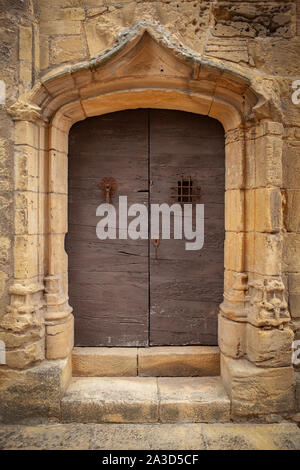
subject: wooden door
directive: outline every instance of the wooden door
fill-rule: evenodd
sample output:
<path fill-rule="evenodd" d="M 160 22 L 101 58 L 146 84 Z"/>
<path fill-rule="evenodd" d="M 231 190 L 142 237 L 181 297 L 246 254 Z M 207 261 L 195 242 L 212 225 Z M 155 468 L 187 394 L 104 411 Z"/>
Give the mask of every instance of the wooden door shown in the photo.
<path fill-rule="evenodd" d="M 150 274 L 150 345 L 189 345 L 193 344 L 210 345 L 217 345 L 217 321 L 218 307 L 222 300 L 224 263 L 223 255 L 224 249 L 224 176 L 225 172 L 224 151 L 224 132 L 221 124 L 211 118 L 178 111 L 150 110 L 150 157 L 151 203 L 163 203 L 174 204 L 177 200 L 170 197 L 172 192 L 170 188 L 176 187 L 182 176 L 186 182 L 191 177 L 195 193 L 200 192 L 202 196 L 194 202 L 204 204 L 205 217 L 204 224 L 204 247 L 198 251 L 186 251 L 185 240 L 161 240 L 155 259 L 155 248 L 151 243 Z"/>
<path fill-rule="evenodd" d="M 223 291 L 224 197 L 224 132 L 221 125 L 213 119 L 184 112 L 157 110 L 135 110 L 120 112 L 89 119 L 74 126 L 70 133 L 69 168 L 69 230 L 66 241 L 66 249 L 69 256 L 69 295 L 75 318 L 75 344 L 79 346 L 137 346 L 194 344 L 217 345 L 217 314 Z M 181 177 L 191 177 L 195 188 L 201 186 L 201 202 L 205 207 L 205 246 L 199 251 L 186 251 L 185 240 L 162 240 L 156 252 L 151 240 L 132 240 L 128 239 L 98 240 L 94 230 L 99 219 L 96 215 L 96 207 L 104 201 L 98 186 L 102 178 L 114 176 L 118 183 L 117 193 L 113 197 L 112 202 L 117 210 L 119 194 L 128 196 L 128 205 L 141 202 L 149 208 L 152 203 L 163 203 L 172 204 L 177 201 L 171 198 L 171 187 L 176 186 Z"/>
<path fill-rule="evenodd" d="M 100 240 L 96 237 L 96 226 L 100 219 L 96 215 L 96 208 L 106 200 L 98 186 L 103 177 L 114 177 L 118 184 L 118 190 L 111 201 L 118 210 L 118 195 L 128 196 L 128 205 L 139 202 L 148 204 L 148 114 L 145 109 L 127 112 L 120 112 L 88 119 L 75 125 L 70 132 L 69 165 L 69 225 L 66 246 L 69 263 L 69 295 L 75 318 L 75 345 L 80 346 L 144 346 L 148 344 L 149 298 L 148 240 L 135 241 L 126 239 Z"/>

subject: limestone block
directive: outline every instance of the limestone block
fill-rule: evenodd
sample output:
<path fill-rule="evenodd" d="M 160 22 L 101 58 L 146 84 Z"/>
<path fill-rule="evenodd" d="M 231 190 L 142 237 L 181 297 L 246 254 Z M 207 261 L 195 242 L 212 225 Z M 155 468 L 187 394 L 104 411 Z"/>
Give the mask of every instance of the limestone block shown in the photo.
<path fill-rule="evenodd" d="M 295 377 L 296 375 L 296 408 L 299 413 L 300 411 L 300 372 L 296 372 Z"/>
<path fill-rule="evenodd" d="M 264 188 L 260 189 L 255 189 L 255 230 L 259 232 L 276 232 L 280 231 L 281 223 L 281 205 L 282 207 L 281 193 L 279 188 Z"/>
<path fill-rule="evenodd" d="M 51 193 L 49 196 L 50 215 L 49 224 L 50 233 L 54 234 L 63 234 L 67 232 L 67 196 L 63 194 L 59 194 Z"/>
<path fill-rule="evenodd" d="M 279 234 L 255 233 L 255 272 L 259 274 L 270 275 L 277 275 L 281 273 L 281 264 L 282 242 L 282 236 Z"/>
<path fill-rule="evenodd" d="M 73 422 L 78 420 L 82 423 L 125 423 L 158 422 L 158 403 L 157 382 L 157 378 L 141 377 L 75 377 L 72 381 L 61 403 L 62 418 L 62 422 Z"/>
<path fill-rule="evenodd" d="M 42 339 L 26 345 L 20 348 L 14 349 L 8 349 L 6 352 L 6 365 L 11 368 L 16 369 L 22 369 L 30 367 L 32 365 L 42 361 L 45 357 L 45 342 L 43 337 Z"/>
<path fill-rule="evenodd" d="M 255 232 L 249 232 L 245 233 L 245 242 L 246 240 L 245 247 L 245 270 L 249 272 L 254 272 L 255 270 Z"/>
<path fill-rule="evenodd" d="M 18 371 L 5 368 L 0 368 L 0 422 L 10 424 L 23 422 L 27 423 L 31 422 L 40 423 L 45 422 L 45 420 L 54 419 L 58 420 L 60 417 L 60 399 L 69 383 L 71 378 L 71 363 L 70 358 L 64 360 L 45 362 L 39 365 L 23 371 Z"/>
<path fill-rule="evenodd" d="M 34 342 L 42 339 L 44 335 L 44 328 L 43 327 L 39 328 L 29 328 L 20 333 L 21 332 L 15 332 L 11 330 L 0 330 L 0 338 L 5 344 L 6 348 L 10 349 L 15 348 L 21 348 L 25 344 Z"/>
<path fill-rule="evenodd" d="M 244 190 L 227 190 L 225 193 L 225 205 L 226 209 L 225 218 L 225 230 L 230 231 L 239 232 L 244 230 L 244 219 L 243 215 L 244 211 Z"/>
<path fill-rule="evenodd" d="M 67 255 L 65 251 L 65 234 L 50 234 L 49 237 L 49 242 L 51 245 L 51 257 L 53 265 L 54 272 L 57 274 L 61 274 L 67 272 L 68 268 L 68 260 Z"/>
<path fill-rule="evenodd" d="M 292 355 L 292 344 L 294 337 L 293 331 L 288 326 L 281 330 L 276 328 L 272 329 L 268 329 L 258 328 L 250 324 L 247 324 L 247 353 L 249 360 L 259 367 L 282 367 L 291 365 Z"/>
<path fill-rule="evenodd" d="M 69 315 L 67 321 L 57 324 L 50 324 L 46 325 L 46 355 L 47 359 L 59 359 L 67 357 L 71 353 L 74 343 L 74 319 L 73 315 Z"/>
<path fill-rule="evenodd" d="M 38 128 L 36 125 L 31 122 L 27 121 L 16 121 L 15 124 L 15 144 L 18 145 L 27 145 L 31 147 L 38 148 L 39 141 Z"/>
<path fill-rule="evenodd" d="M 22 61 L 32 62 L 32 29 L 31 27 L 19 26 L 19 59 Z"/>
<path fill-rule="evenodd" d="M 40 34 L 39 37 L 39 44 L 40 42 L 39 50 L 40 54 L 39 55 L 39 62 L 41 70 L 47 69 L 49 66 L 49 58 L 50 54 L 49 47 L 49 39 L 48 35 L 44 34 Z"/>
<path fill-rule="evenodd" d="M 283 145 L 281 137 L 273 136 L 263 136 L 255 140 L 256 162 L 256 187 L 265 187 L 269 185 L 280 187 L 282 183 L 282 151 Z"/>
<path fill-rule="evenodd" d="M 300 293 L 290 293 L 289 296 L 289 307 L 292 319 L 300 319 Z"/>
<path fill-rule="evenodd" d="M 277 186 L 281 186 L 282 182 L 282 158 L 283 142 L 281 136 L 268 136 L 257 140 L 257 146 L 256 148 L 258 160 L 256 170 L 256 185 L 259 186 L 272 185 Z M 259 152 L 264 148 L 264 156 Z"/>
<path fill-rule="evenodd" d="M 295 37 L 288 40 L 274 38 L 271 42 L 266 41 L 262 38 L 257 38 L 254 40 L 250 40 L 248 47 L 249 47 L 249 52 L 254 62 L 255 66 L 261 70 L 262 72 L 267 74 L 296 77 L 300 75 L 300 65 L 298 59 L 297 61 L 299 51 L 300 43 L 299 37 Z"/>
<path fill-rule="evenodd" d="M 38 188 L 38 168 L 39 170 L 38 161 L 38 150 L 29 146 L 21 145 L 15 147 L 15 189 L 21 191 L 32 191 L 37 192 Z"/>
<path fill-rule="evenodd" d="M 3 271 L 0 271 L 0 297 L 2 297 L 6 291 L 8 278 L 9 278 L 7 273 Z"/>
<path fill-rule="evenodd" d="M 50 129 L 49 137 L 50 145 L 50 149 L 65 154 L 69 153 L 68 152 L 68 133 L 53 125 L 52 125 Z"/>
<path fill-rule="evenodd" d="M 6 237 L 0 237 L 0 266 L 4 266 L 3 267 L 7 265 L 9 259 L 11 246 L 11 242 L 10 238 Z"/>
<path fill-rule="evenodd" d="M 285 233 L 283 237 L 283 267 L 284 271 L 289 272 L 296 272 L 294 273 L 300 272 L 300 233 Z"/>
<path fill-rule="evenodd" d="M 300 232 L 300 190 L 286 190 L 285 193 L 286 202 L 284 210 L 284 226 L 288 232 Z"/>
<path fill-rule="evenodd" d="M 246 323 L 232 321 L 219 314 L 218 321 L 218 342 L 222 353 L 233 358 L 236 358 L 244 356 L 246 352 Z"/>
<path fill-rule="evenodd" d="M 41 10 L 41 17 L 42 21 L 50 20 L 65 20 L 76 21 L 84 20 L 85 16 L 84 9 L 82 8 L 71 5 L 72 4 L 65 6 L 63 5 L 64 1 L 58 2 L 56 0 L 50 4 L 42 6 Z M 57 3 L 57 6 L 54 6 L 55 3 Z"/>
<path fill-rule="evenodd" d="M 283 150 L 283 159 L 282 163 L 283 169 L 283 187 L 287 189 L 300 189 L 300 142 L 285 142 Z"/>
<path fill-rule="evenodd" d="M 67 170 L 68 160 L 66 155 L 62 153 L 58 152 L 52 149 L 49 156 L 50 160 L 50 181 L 49 183 L 50 187 L 50 191 L 54 193 L 58 193 L 67 194 Z"/>
<path fill-rule="evenodd" d="M 62 20 L 57 20 L 41 21 L 40 26 L 40 31 L 42 35 L 75 35 L 81 33 L 81 21 L 77 20 L 68 20 L 60 19 Z"/>
<path fill-rule="evenodd" d="M 244 160 L 243 151 L 243 143 L 240 141 L 234 141 L 226 144 L 225 151 L 226 170 L 225 179 L 225 185 L 226 189 L 235 189 L 242 188 L 244 184 L 243 172 L 243 158 Z"/>
<path fill-rule="evenodd" d="M 225 260 L 224 264 L 226 269 L 241 272 L 243 271 L 243 261 L 244 239 L 244 233 L 228 232 L 227 231 L 225 239 Z"/>
<path fill-rule="evenodd" d="M 50 64 L 59 64 L 65 62 L 77 60 L 81 60 L 87 56 L 86 47 L 82 37 L 80 35 L 76 36 L 60 37 L 62 36 L 55 37 L 51 40 L 50 47 Z"/>
<path fill-rule="evenodd" d="M 219 356 L 220 352 L 217 347 L 193 346 L 164 346 L 162 347 L 138 348 L 138 376 L 169 376 L 178 377 L 185 376 L 190 377 L 194 376 L 199 377 L 219 376 L 220 372 Z"/>
<path fill-rule="evenodd" d="M 38 194 L 30 191 L 26 192 L 20 192 L 16 193 L 15 198 L 15 233 L 19 235 L 26 234 L 38 234 Z"/>
<path fill-rule="evenodd" d="M 300 273 L 290 273 L 288 276 L 289 299 L 289 307 L 291 315 L 293 319 L 300 319 Z"/>
<path fill-rule="evenodd" d="M 137 348 L 122 348 L 90 347 L 86 347 L 82 348 L 78 347 L 73 349 L 72 354 L 72 367 L 73 376 L 95 377 L 104 376 L 137 376 Z"/>
<path fill-rule="evenodd" d="M 219 377 L 197 377 L 193 378 L 189 377 L 180 377 L 175 379 L 170 377 L 160 377 L 158 380 L 159 396 L 160 400 L 159 408 L 160 412 L 160 422 L 164 423 L 169 422 L 228 422 L 230 418 L 230 401 L 226 393 Z M 183 393 L 178 393 L 179 389 Z"/>
<path fill-rule="evenodd" d="M 255 230 L 255 190 L 251 189 L 247 189 L 246 191 L 245 189 L 245 229 L 248 233 Z"/>
<path fill-rule="evenodd" d="M 293 411 L 295 408 L 295 391 L 294 372 L 293 367 L 265 368 L 257 367 L 245 359 L 234 359 L 221 355 L 221 373 L 224 385 L 231 398 L 232 408 L 232 418 L 258 417 L 262 415 L 275 414 L 280 414 Z"/>
<path fill-rule="evenodd" d="M 14 248 L 14 269 L 15 277 L 19 279 L 26 279 L 35 277 L 38 273 L 37 252 L 37 235 L 19 235 L 15 237 Z"/>

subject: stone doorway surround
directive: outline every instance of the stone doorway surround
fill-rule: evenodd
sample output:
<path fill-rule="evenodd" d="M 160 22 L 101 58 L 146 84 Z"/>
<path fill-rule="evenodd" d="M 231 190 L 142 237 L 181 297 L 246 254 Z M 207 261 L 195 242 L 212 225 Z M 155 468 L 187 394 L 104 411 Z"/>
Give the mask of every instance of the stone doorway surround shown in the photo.
<path fill-rule="evenodd" d="M 15 122 L 15 207 L 14 282 L 10 289 L 11 302 L 2 320 L 0 337 L 7 346 L 7 365 L 0 367 L 2 382 L 0 390 L 2 420 L 9 416 L 37 415 L 48 417 L 59 417 L 59 401 L 72 375 L 70 357 L 73 346 L 73 322 L 72 309 L 68 302 L 68 262 L 64 247 L 64 240 L 67 229 L 67 206 L 68 132 L 73 124 L 88 117 L 126 109 L 145 108 L 175 109 L 207 115 L 220 121 L 225 129 L 226 140 L 225 249 L 225 269 L 224 300 L 220 307 L 219 322 L 219 345 L 221 352 L 221 377 L 231 400 L 232 419 L 262 418 L 268 415 L 293 413 L 295 403 L 294 369 L 291 363 L 293 334 L 288 325 L 290 320 L 282 275 L 282 207 L 284 200 L 282 192 L 282 149 L 283 127 L 272 100 L 252 87 L 250 79 L 212 61 L 200 60 L 189 51 L 173 45 L 161 30 L 143 22 L 123 34 L 116 46 L 88 62 L 53 70 L 28 93 L 20 98 L 9 110 Z"/>

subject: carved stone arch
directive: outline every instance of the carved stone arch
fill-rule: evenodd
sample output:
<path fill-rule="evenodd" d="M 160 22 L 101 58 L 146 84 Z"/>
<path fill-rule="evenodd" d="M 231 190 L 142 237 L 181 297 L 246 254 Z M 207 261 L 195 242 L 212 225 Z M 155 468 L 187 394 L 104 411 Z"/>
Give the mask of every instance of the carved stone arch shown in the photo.
<path fill-rule="evenodd" d="M 53 70 L 41 79 L 29 93 L 21 97 L 9 110 L 15 121 L 16 152 L 15 157 L 16 190 L 15 203 L 18 210 L 27 216 L 19 218 L 16 212 L 14 283 L 11 288 L 11 303 L 0 327 L 9 334 L 16 330 L 23 333 L 24 340 L 20 347 L 7 351 L 7 364 L 11 367 L 26 368 L 45 358 L 49 360 L 69 357 L 73 346 L 73 318 L 68 301 L 67 258 L 64 248 L 64 238 L 67 231 L 67 173 L 68 131 L 73 124 L 88 117 L 121 110 L 139 108 L 160 108 L 182 110 L 210 116 L 220 121 L 226 132 L 225 261 L 224 301 L 220 307 L 219 342 L 223 357 L 222 375 L 227 389 L 234 403 L 235 398 L 232 388 L 237 367 L 250 366 L 259 370 L 263 386 L 268 377 L 260 372 L 267 343 L 259 342 L 259 352 L 255 348 L 259 328 L 266 327 L 281 329 L 288 353 L 291 346 L 291 339 L 284 325 L 290 320 L 285 300 L 281 266 L 282 257 L 281 192 L 282 175 L 281 158 L 283 127 L 272 101 L 253 88 L 250 79 L 218 63 L 200 59 L 191 51 L 175 46 L 159 27 L 142 22 L 119 37 L 119 42 L 111 49 L 86 62 Z M 273 357 L 268 361 L 271 366 L 289 366 L 286 355 L 284 361 L 275 347 Z M 264 213 L 258 209 L 263 202 Z M 284 379 L 289 383 L 290 377 Z"/>

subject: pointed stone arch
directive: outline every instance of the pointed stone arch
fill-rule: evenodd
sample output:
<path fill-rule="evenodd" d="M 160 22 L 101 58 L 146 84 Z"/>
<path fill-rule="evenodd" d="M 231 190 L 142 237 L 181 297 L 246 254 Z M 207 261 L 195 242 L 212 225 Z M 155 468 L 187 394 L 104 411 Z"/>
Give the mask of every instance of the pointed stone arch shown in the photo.
<path fill-rule="evenodd" d="M 67 231 L 67 172 L 68 132 L 73 124 L 88 117 L 126 109 L 143 108 L 160 108 L 182 110 L 210 116 L 220 121 L 225 129 L 226 140 L 225 269 L 224 301 L 220 307 L 219 343 L 222 354 L 222 377 L 232 400 L 234 415 L 254 415 L 291 410 L 293 374 L 289 356 L 292 338 L 286 325 L 290 319 L 284 295 L 281 266 L 282 259 L 281 192 L 282 169 L 281 158 L 283 128 L 273 103 L 252 88 L 250 79 L 218 63 L 200 59 L 192 52 L 174 45 L 162 30 L 144 22 L 121 35 L 116 46 L 86 62 L 53 70 L 41 79 L 30 92 L 20 98 L 9 110 L 15 121 L 15 203 L 14 282 L 11 288 L 11 303 L 0 325 L 9 345 L 7 353 L 7 366 L 14 368 L 27 368 L 45 359 L 51 360 L 69 357 L 73 346 L 73 321 L 72 310 L 68 302 L 67 257 L 64 248 L 64 238 Z M 259 408 L 247 388 L 250 382 L 262 393 L 271 377 L 281 383 L 281 391 L 271 404 L 263 398 Z M 267 345 L 275 339 L 274 332 L 280 340 L 270 356 Z M 12 334 L 17 331 L 22 334 L 22 341 L 15 345 Z M 264 340 L 258 340 L 263 327 L 269 327 Z M 265 209 L 263 213 L 258 209 L 262 203 Z M 235 387 L 235 381 L 242 384 Z"/>

